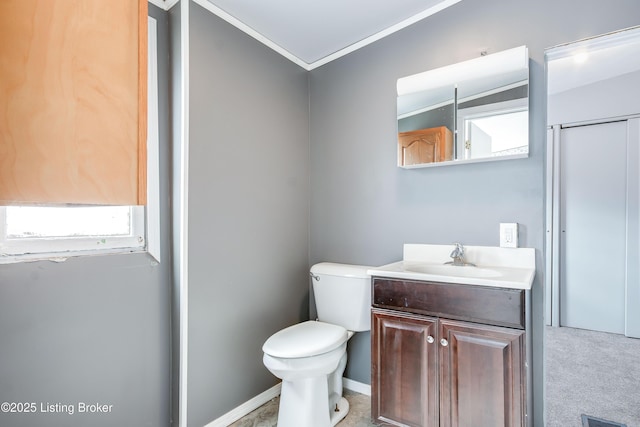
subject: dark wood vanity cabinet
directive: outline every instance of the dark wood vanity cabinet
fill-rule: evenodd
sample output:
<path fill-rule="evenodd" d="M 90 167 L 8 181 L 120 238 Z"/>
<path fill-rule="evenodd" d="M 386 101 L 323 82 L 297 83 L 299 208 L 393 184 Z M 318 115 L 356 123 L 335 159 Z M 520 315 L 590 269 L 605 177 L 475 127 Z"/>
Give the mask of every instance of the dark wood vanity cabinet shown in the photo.
<path fill-rule="evenodd" d="M 440 388 L 440 427 L 464 426 L 508 426 L 513 427 L 525 425 L 525 376 L 524 331 L 468 323 L 456 321 L 440 320 L 439 337 L 446 340 L 448 344 L 439 348 Z"/>
<path fill-rule="evenodd" d="M 424 282 L 415 282 L 374 277 L 373 282 L 372 337 L 372 415 L 375 421 L 389 425 L 431 427 L 525 426 L 526 401 L 525 340 L 524 327 L 505 327 L 464 320 L 466 306 L 474 301 L 465 297 L 464 288 L 469 288 L 471 293 L 487 291 L 487 297 L 505 298 L 519 306 L 520 290 Z M 412 308 L 412 299 L 419 298 L 430 301 L 440 298 L 439 292 L 458 294 L 460 310 L 456 310 L 455 300 L 451 305 L 453 311 L 449 317 L 446 312 Z M 389 289 L 403 289 L 402 295 Z"/>
<path fill-rule="evenodd" d="M 379 422 L 388 422 L 392 425 L 423 426 L 439 426 L 438 358 L 435 340 L 437 336 L 438 319 L 374 309 L 372 315 L 372 418 Z"/>

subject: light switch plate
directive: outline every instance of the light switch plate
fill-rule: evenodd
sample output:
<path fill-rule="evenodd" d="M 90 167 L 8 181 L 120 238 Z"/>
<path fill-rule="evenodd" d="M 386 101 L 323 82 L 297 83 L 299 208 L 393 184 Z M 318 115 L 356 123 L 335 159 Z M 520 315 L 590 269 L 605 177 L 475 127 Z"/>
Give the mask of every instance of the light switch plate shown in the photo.
<path fill-rule="evenodd" d="M 518 248 L 518 223 L 500 223 L 500 247 L 513 248 Z"/>

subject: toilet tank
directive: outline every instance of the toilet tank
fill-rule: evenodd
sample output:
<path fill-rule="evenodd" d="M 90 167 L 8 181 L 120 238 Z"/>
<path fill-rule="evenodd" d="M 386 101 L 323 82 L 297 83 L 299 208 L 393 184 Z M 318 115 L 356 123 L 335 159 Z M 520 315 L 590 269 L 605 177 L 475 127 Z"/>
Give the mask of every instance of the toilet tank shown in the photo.
<path fill-rule="evenodd" d="M 332 263 L 325 263 L 314 264 L 311 269 L 311 278 L 318 318 L 320 321 L 342 326 L 346 329 L 354 332 L 370 330 L 371 288 L 371 277 L 365 272 L 372 267 L 367 266 Z"/>

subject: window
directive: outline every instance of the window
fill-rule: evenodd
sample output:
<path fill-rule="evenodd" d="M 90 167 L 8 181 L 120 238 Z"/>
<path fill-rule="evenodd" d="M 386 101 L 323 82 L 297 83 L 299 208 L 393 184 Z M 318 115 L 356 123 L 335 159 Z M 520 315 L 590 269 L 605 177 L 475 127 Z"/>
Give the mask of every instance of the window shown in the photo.
<path fill-rule="evenodd" d="M 0 246 L 3 256 L 13 256 L 31 254 L 41 254 L 90 251 L 101 251 L 117 249 L 141 249 L 145 247 L 145 231 L 144 206 L 53 207 L 9 206 L 0 212 L 0 216 L 3 220 L 0 225 L 4 238 Z"/>
<path fill-rule="evenodd" d="M 141 251 L 147 249 L 159 262 L 159 183 L 157 54 L 156 21 L 149 17 L 148 60 L 148 97 L 147 184 L 147 207 L 143 206 L 60 206 L 55 207 L 35 206 L 12 206 L 0 207 L 0 263 L 14 262 L 26 259 L 59 258 L 87 254 Z"/>

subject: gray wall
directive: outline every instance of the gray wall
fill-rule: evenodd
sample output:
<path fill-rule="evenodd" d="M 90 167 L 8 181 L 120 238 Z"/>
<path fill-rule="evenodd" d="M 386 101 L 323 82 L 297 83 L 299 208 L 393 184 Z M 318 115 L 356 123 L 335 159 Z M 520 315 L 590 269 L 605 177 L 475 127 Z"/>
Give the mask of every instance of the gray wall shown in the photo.
<path fill-rule="evenodd" d="M 38 410 L 37 414 L 8 414 L 0 412 L 0 425 L 13 427 L 136 426 L 158 427 L 169 424 L 170 380 L 169 332 L 170 268 L 169 226 L 168 155 L 168 57 L 159 54 L 161 174 L 161 225 L 162 229 L 161 256 L 164 262 L 158 266 L 147 254 L 116 255 L 75 258 L 60 263 L 44 261 L 0 266 L 0 402 L 36 402 Z M 94 403 L 98 402 L 114 406 L 109 414 L 92 414 L 40 413 L 40 404 L 73 404 L 78 409 L 78 402 Z M 167 26 L 166 13 L 150 5 L 149 14 L 158 20 L 159 52 L 167 52 Z"/>
<path fill-rule="evenodd" d="M 263 367 L 261 346 L 277 330 L 307 318 L 308 306 L 309 141 L 307 72 L 193 2 L 190 7 L 189 120 L 188 250 L 188 392 L 187 417 L 189 426 L 202 426 L 275 385 L 279 381 Z"/>
<path fill-rule="evenodd" d="M 614 5 L 594 0 L 582 1 L 471 1 L 467 0 L 399 32 L 310 73 L 311 137 L 311 234 L 310 263 L 328 261 L 380 265 L 402 259 L 402 243 L 424 243 L 447 244 L 458 241 L 468 245 L 499 245 L 499 222 L 518 222 L 520 226 L 520 245 L 537 249 L 537 273 L 533 288 L 534 348 L 535 426 L 542 426 L 543 261 L 544 229 L 544 147 L 546 112 L 544 65 L 544 49 L 562 43 L 638 24 L 640 5 L 636 0 L 617 0 Z M 526 159 L 448 167 L 405 170 L 396 167 L 396 79 L 407 75 L 477 57 L 483 49 L 491 53 L 526 44 L 530 54 L 530 156 Z M 346 377 L 370 384 L 370 341 L 368 333 L 356 335 L 349 344 L 349 361 Z"/>

